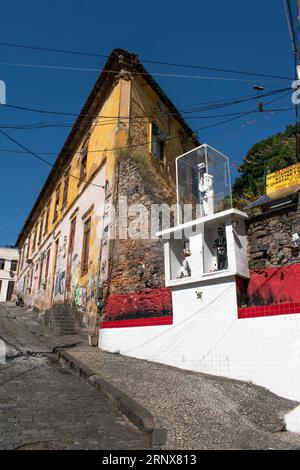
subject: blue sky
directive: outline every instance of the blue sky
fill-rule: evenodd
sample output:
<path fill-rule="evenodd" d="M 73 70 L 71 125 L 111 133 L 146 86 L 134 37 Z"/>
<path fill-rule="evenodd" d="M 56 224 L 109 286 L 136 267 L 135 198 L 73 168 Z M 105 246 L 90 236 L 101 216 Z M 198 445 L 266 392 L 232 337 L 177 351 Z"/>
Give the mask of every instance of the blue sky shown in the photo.
<path fill-rule="evenodd" d="M 178 2 L 169 0 L 144 2 L 134 0 L 107 2 L 96 0 L 68 0 L 20 1 L 13 0 L 1 4 L 1 19 L 0 42 L 29 44 L 47 48 L 68 49 L 107 54 L 115 47 L 127 49 L 138 54 L 141 59 L 181 63 L 294 77 L 293 58 L 281 0 L 252 0 L 248 3 L 237 0 L 216 0 L 212 2 L 205 0 Z M 98 75 L 94 72 L 16 66 L 7 64 L 32 64 L 101 69 L 106 59 L 51 53 L 0 46 L 0 80 L 7 82 L 7 104 L 78 113 Z M 0 135 L 1 182 L 0 187 L 0 244 L 14 244 L 21 227 L 49 172 L 49 167 L 25 153 L 11 153 L 6 150 L 18 150 L 16 146 Z M 255 82 L 264 86 L 267 91 L 291 86 L 290 80 L 256 79 L 246 76 L 144 63 L 145 67 L 152 73 L 180 74 L 207 77 L 211 79 L 167 77 L 155 77 L 165 92 L 178 108 L 205 102 L 246 96 L 254 93 L 252 87 Z M 209 129 L 199 131 L 200 141 L 208 143 L 229 156 L 232 162 L 240 162 L 252 145 L 263 138 L 284 130 L 287 125 L 295 122 L 294 111 L 288 110 L 271 114 L 256 114 Z M 2 129 L 35 152 L 59 152 L 70 128 L 29 130 Z M 12 124 L 29 124 L 44 121 L 65 121 L 64 117 L 34 114 L 0 106 L 0 128 Z M 250 110 L 257 105 L 255 101 L 210 112 L 202 112 L 203 116 Z M 227 119 L 220 117 L 187 120 L 194 129 Z M 290 95 L 269 106 L 277 109 L 291 106 Z M 237 80 L 218 80 L 212 77 L 224 77 Z M 45 156 L 52 163 L 56 156 Z M 233 180 L 237 173 L 231 165 Z"/>

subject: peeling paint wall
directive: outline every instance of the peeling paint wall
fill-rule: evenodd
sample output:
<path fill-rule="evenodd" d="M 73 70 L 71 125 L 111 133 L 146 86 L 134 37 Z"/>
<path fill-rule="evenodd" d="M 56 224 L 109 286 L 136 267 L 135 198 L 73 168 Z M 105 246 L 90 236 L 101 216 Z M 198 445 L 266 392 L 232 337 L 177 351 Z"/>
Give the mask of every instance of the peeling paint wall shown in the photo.
<path fill-rule="evenodd" d="M 156 171 L 162 175 L 169 183 L 174 185 L 176 179 L 175 162 L 175 158 L 191 149 L 195 148 L 195 142 L 190 138 L 175 117 L 177 116 L 172 116 L 165 105 L 161 101 L 155 91 L 148 86 L 142 77 L 137 77 L 133 82 L 132 86 L 131 101 L 131 113 L 132 121 L 130 127 L 130 137 L 132 144 L 137 145 L 144 143 L 143 154 L 147 154 Z M 164 151 L 164 162 L 157 161 L 152 152 L 151 133 L 151 126 L 153 122 L 160 128 L 166 141 Z M 140 152 L 139 147 L 136 152 Z"/>
<path fill-rule="evenodd" d="M 104 198 L 105 194 L 104 189 L 97 187 L 105 184 L 105 177 L 106 169 L 104 165 L 92 182 L 81 195 L 72 209 L 58 225 L 50 238 L 43 244 L 25 273 L 25 303 L 30 306 L 34 306 L 41 311 L 49 309 L 53 306 L 66 303 L 73 306 L 82 311 L 82 325 L 90 328 L 97 314 L 96 297 L 100 244 L 100 236 L 102 231 Z M 81 270 L 83 236 L 85 216 L 87 211 L 91 221 L 90 243 L 88 265 L 88 273 L 82 277 Z M 71 221 L 76 217 L 76 229 L 70 267 L 70 272 L 68 272 L 68 244 Z M 66 279 L 70 275 L 70 282 L 68 291 L 66 291 Z M 48 262 L 48 272 L 46 278 L 47 263 Z M 50 253 L 48 261 L 47 260 L 48 252 Z"/>
<path fill-rule="evenodd" d="M 99 111 L 88 132 L 82 137 L 70 162 L 53 181 L 51 194 L 44 194 L 43 202 L 33 217 L 28 231 L 20 246 L 20 266 L 16 289 L 24 293 L 26 306 L 34 307 L 43 312 L 58 304 L 68 304 L 83 312 L 82 319 L 85 327 L 94 322 L 97 311 L 96 298 L 99 270 L 99 259 L 103 227 L 105 192 L 109 192 L 114 170 L 115 158 L 114 152 L 110 150 L 124 144 L 128 123 L 121 128 L 121 138 L 119 125 L 120 99 L 123 80 L 118 80 L 114 85 Z M 81 276 L 82 250 L 84 221 L 81 217 L 90 210 L 87 218 L 91 217 L 88 269 L 87 275 Z M 82 146 L 86 141 L 88 146 L 86 172 L 84 179 L 80 182 L 81 152 Z M 76 225 L 73 252 L 70 259 L 69 247 L 71 219 L 76 217 Z M 66 201 L 63 200 L 66 172 L 69 176 Z M 54 216 L 57 203 L 57 188 L 59 188 L 58 215 Z M 114 116 L 114 118 L 107 120 L 107 116 Z"/>

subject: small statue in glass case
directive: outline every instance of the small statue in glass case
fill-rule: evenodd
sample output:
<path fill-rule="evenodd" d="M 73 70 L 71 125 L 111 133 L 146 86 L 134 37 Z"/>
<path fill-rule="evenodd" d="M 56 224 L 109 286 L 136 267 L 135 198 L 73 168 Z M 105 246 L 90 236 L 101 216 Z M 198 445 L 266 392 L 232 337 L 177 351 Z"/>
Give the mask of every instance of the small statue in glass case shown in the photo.
<path fill-rule="evenodd" d="M 213 176 L 207 173 L 207 169 L 205 163 L 199 163 L 198 166 L 199 190 L 200 199 L 201 215 L 202 217 L 212 215 L 214 214 L 214 197 L 213 180 Z"/>
<path fill-rule="evenodd" d="M 227 259 L 227 249 L 226 236 L 225 238 L 223 227 L 218 227 L 218 238 L 215 239 L 213 243 L 213 247 L 216 251 L 217 257 L 217 268 L 218 270 L 222 270 L 226 269 Z"/>
<path fill-rule="evenodd" d="M 183 248 L 181 252 L 182 258 L 182 265 L 180 274 L 180 278 L 189 277 L 191 276 L 191 269 L 188 261 L 186 258 L 192 255 L 189 249 L 188 243 L 185 241 L 183 245 Z"/>

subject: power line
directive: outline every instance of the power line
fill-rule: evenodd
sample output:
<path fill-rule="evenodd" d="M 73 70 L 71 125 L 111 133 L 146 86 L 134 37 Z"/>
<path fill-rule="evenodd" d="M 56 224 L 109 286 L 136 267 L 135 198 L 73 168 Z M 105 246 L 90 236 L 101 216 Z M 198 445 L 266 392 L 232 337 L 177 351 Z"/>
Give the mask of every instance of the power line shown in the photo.
<path fill-rule="evenodd" d="M 4 224 L 17 216 L 21 213 L 31 205 L 32 205 L 33 201 L 32 199 L 31 201 L 24 206 L 20 209 L 16 211 L 16 212 L 12 214 L 8 217 L 4 219 L 3 218 L 0 222 L 1 225 Z"/>
<path fill-rule="evenodd" d="M 294 28 L 292 15 L 291 8 L 289 0 L 282 0 L 283 2 L 284 9 L 287 22 L 293 52 L 297 57 L 298 53 L 296 42 L 296 37 Z"/>
<path fill-rule="evenodd" d="M 64 122 L 58 123 L 53 122 L 51 123 L 41 123 L 21 124 L 17 125 L 13 124 L 0 124 L 0 129 L 28 130 L 52 129 L 59 128 L 65 128 L 72 127 L 74 123 L 68 123 Z M 191 116 L 185 119 L 216 119 L 222 117 L 234 116 L 242 114 L 248 111 L 241 111 L 239 112 L 229 113 L 213 115 L 197 116 Z M 255 110 L 257 111 L 249 110 L 254 113 L 273 113 L 290 111 L 294 109 L 293 107 L 288 107 L 286 108 L 278 108 L 261 110 Z M 114 121 L 110 122 L 106 122 L 101 124 L 96 124 L 92 127 L 101 127 L 111 125 L 116 122 Z M 130 122 L 135 122 L 134 120 Z"/>
<path fill-rule="evenodd" d="M 135 76 L 146 76 L 150 75 L 159 77 L 172 78 L 196 79 L 203 80 L 228 81 L 235 81 L 251 83 L 254 83 L 258 80 L 251 79 L 247 79 L 231 77 L 214 77 L 210 76 L 188 75 L 169 73 L 145 72 L 136 72 L 132 71 L 131 74 Z M 8 66 L 28 68 L 37 68 L 42 69 L 71 71 L 86 72 L 95 72 L 99 73 L 103 71 L 102 69 L 97 69 L 85 67 L 75 67 L 52 65 L 36 64 L 14 63 L 4 62 L 0 62 L 0 66 Z M 281 82 L 287 80 L 292 80 L 289 78 L 285 78 L 281 79 L 263 79 L 259 81 L 266 83 L 270 83 Z M 116 74 L 116 70 L 105 70 L 105 74 L 106 73 Z"/>
<path fill-rule="evenodd" d="M 29 112 L 33 112 L 42 114 L 63 115 L 61 116 L 88 117 L 102 119 L 122 119 L 143 118 L 149 118 L 155 116 L 161 116 L 165 115 L 169 116 L 173 116 L 189 114 L 199 111 L 214 109 L 233 105 L 242 103 L 253 100 L 257 100 L 258 96 L 256 94 L 249 97 L 239 98 L 217 102 L 212 102 L 206 106 L 198 107 L 193 108 L 195 109 L 186 110 L 182 109 L 176 112 L 168 112 L 152 113 L 148 115 L 145 113 L 140 115 L 126 116 L 114 116 L 110 115 L 106 116 L 99 116 L 94 114 L 80 114 L 72 112 L 66 112 L 36 108 L 27 107 L 18 105 L 6 104 L 1 105 L 5 108 L 16 109 Z M 266 97 L 292 90 L 289 86 L 284 88 L 274 89 L 259 95 L 260 99 Z"/>
<path fill-rule="evenodd" d="M 15 144 L 24 149 L 25 149 L 25 153 L 30 154 L 52 167 L 54 167 L 54 165 L 41 158 L 34 152 L 27 148 L 17 141 L 9 136 L 4 132 L 1 129 L 0 132 L 1 133 L 6 136 L 10 140 L 12 140 Z M 240 118 L 250 114 L 254 112 L 254 110 L 249 110 L 251 111 L 244 112 L 232 118 L 212 125 L 199 128 L 194 131 L 205 129 L 211 127 L 215 127 L 220 125 Z M 152 142 L 145 142 L 147 143 L 133 145 L 122 147 L 111 149 L 104 149 L 107 150 L 114 150 L 127 149 L 139 147 L 147 145 Z M 10 217 L 12 218 L 19 213 L 29 206 L 30 203 L 25 206 L 26 207 L 21 208 L 18 212 Z M 177 136 L 172 136 L 165 140 L 170 140 L 180 138 Z M 236 164 L 240 168 L 237 162 L 233 162 L 229 162 L 234 168 Z M 97 185 L 93 183 L 89 183 L 93 186 L 104 188 L 103 186 Z M 69 173 L 69 176 L 79 180 L 79 178 Z M 6 221 L 10 218 L 3 220 L 0 223 L 4 223 Z M 266 104 L 270 104 L 273 100 Z M 86 181 L 85 179 L 81 181 Z M 96 150 L 99 152 L 100 150 Z"/>
<path fill-rule="evenodd" d="M 17 145 L 25 150 L 25 152 L 18 152 L 4 149 L 0 149 L 1 152 L 16 153 L 29 153 L 40 160 L 45 163 L 49 166 L 53 167 L 54 165 L 40 157 L 37 153 L 31 151 L 11 137 L 6 133 L 0 129 L 0 132 Z M 247 111 L 239 113 L 235 113 L 234 112 L 235 116 L 227 120 L 212 124 L 207 126 L 197 128 L 193 131 L 196 132 L 202 130 L 219 126 L 223 124 L 257 112 L 256 107 L 254 109 Z M 120 147 L 106 148 L 94 150 L 89 150 L 89 153 L 105 152 L 123 150 L 127 149 L 131 149 L 145 146 L 151 144 L 152 141 L 147 141 L 146 143 L 142 143 L 125 146 Z M 166 142 L 171 140 L 180 138 L 180 136 L 171 136 L 165 139 L 165 143 Z M 50 155 L 57 155 L 57 152 L 38 152 L 39 154 Z M 61 155 L 74 155 L 78 152 L 65 152 Z M 80 179 L 80 178 L 70 175 L 75 178 Z M 271 112 L 271 110 L 266 110 L 267 112 Z M 272 103 L 271 102 L 266 104 Z"/>
<path fill-rule="evenodd" d="M 15 139 L 8 135 L 7 133 L 0 129 L 0 133 L 8 139 L 24 150 L 25 152 L 30 154 L 34 157 L 51 167 L 55 167 L 55 164 L 52 164 L 40 156 L 36 153 L 27 148 L 22 144 Z M 142 147 L 149 145 L 153 141 L 148 141 L 146 142 L 137 144 L 133 144 L 125 146 L 100 149 L 94 151 L 96 152 L 102 152 L 115 151 L 135 148 Z M 243 115 L 247 115 L 255 111 L 250 111 L 239 114 L 240 115 L 229 120 L 223 121 L 216 123 L 209 127 L 215 127 L 224 123 L 242 117 Z M 166 142 L 176 139 L 181 138 L 181 136 L 170 136 L 163 140 Z M 200 127 L 194 130 L 194 132 L 203 129 L 207 128 L 206 126 L 204 127 Z M 76 152 L 70 152 L 70 156 L 76 154 Z M 73 175 L 69 175 L 77 179 L 81 179 Z M 47 154 L 51 154 L 48 151 Z M 183 132 L 186 133 L 186 131 Z"/>
<path fill-rule="evenodd" d="M 29 149 L 7 134 L 7 133 L 0 129 L 0 133 L 9 140 L 14 143 L 25 151 L 44 163 L 49 166 L 52 167 L 53 165 L 49 162 L 34 152 Z"/>
<path fill-rule="evenodd" d="M 212 67 L 204 66 L 196 64 L 186 64 L 163 61 L 154 60 L 146 59 L 142 59 L 142 62 L 175 67 L 196 69 L 214 71 L 244 75 L 259 77 L 271 78 L 275 78 L 287 80 L 291 80 L 291 78 L 278 75 L 265 74 L 239 70 L 229 69 L 217 67 Z M 28 49 L 40 51 L 66 54 L 86 56 L 95 57 L 108 58 L 110 55 L 81 51 L 71 50 L 52 48 L 48 48 L 36 46 L 25 44 L 20 44 L 4 42 L 0 42 L 0 46 Z"/>
<path fill-rule="evenodd" d="M 34 157 L 52 168 L 54 168 L 55 164 L 52 164 L 43 158 L 41 157 L 36 153 L 32 151 L 19 142 L 15 139 L 8 135 L 7 133 L 0 129 L 0 133 L 6 137 L 6 138 L 14 143 L 21 148 L 25 150 L 25 152 L 30 154 Z M 69 176 L 74 178 L 82 182 L 87 182 L 87 180 L 80 178 L 69 173 L 68 174 Z M 90 184 L 93 186 L 95 186 L 103 189 L 105 186 L 92 183 Z"/>

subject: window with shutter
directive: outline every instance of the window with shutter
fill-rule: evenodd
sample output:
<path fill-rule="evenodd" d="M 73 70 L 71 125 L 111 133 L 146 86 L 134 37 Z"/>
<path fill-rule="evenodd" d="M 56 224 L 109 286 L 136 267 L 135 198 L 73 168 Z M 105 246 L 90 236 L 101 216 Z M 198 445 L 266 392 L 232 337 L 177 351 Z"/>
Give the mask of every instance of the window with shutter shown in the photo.
<path fill-rule="evenodd" d="M 161 129 L 153 122 L 151 128 L 152 126 L 152 132 L 151 141 L 152 143 L 151 150 L 156 160 L 164 162 L 164 145 L 165 147 L 164 135 Z"/>
<path fill-rule="evenodd" d="M 67 170 L 67 171 L 64 178 L 64 182 L 63 199 L 62 204 L 64 207 L 67 202 L 68 191 L 69 185 L 69 170 Z"/>
<path fill-rule="evenodd" d="M 46 213 L 45 223 L 44 228 L 44 235 L 46 235 L 48 231 L 49 216 L 50 212 L 50 201 L 47 206 Z"/>
<path fill-rule="evenodd" d="M 83 276 L 88 272 L 88 268 L 89 250 L 90 230 L 91 226 L 91 218 L 89 218 L 84 224 L 83 242 L 82 253 L 81 274 Z"/>
<path fill-rule="evenodd" d="M 88 147 L 88 143 L 86 143 L 81 150 L 81 156 L 80 171 L 80 175 L 78 184 L 80 184 L 85 180 L 87 173 L 87 163 Z"/>
<path fill-rule="evenodd" d="M 60 187 L 59 185 L 56 191 L 55 200 L 54 212 L 53 219 L 53 223 L 57 218 L 59 210 L 60 191 Z"/>
<path fill-rule="evenodd" d="M 50 249 L 51 251 L 50 247 L 47 252 L 46 264 L 45 275 L 45 288 L 47 283 L 49 270 L 50 254 Z"/>
<path fill-rule="evenodd" d="M 17 260 L 11 260 L 11 271 L 15 272 L 17 269 Z"/>

